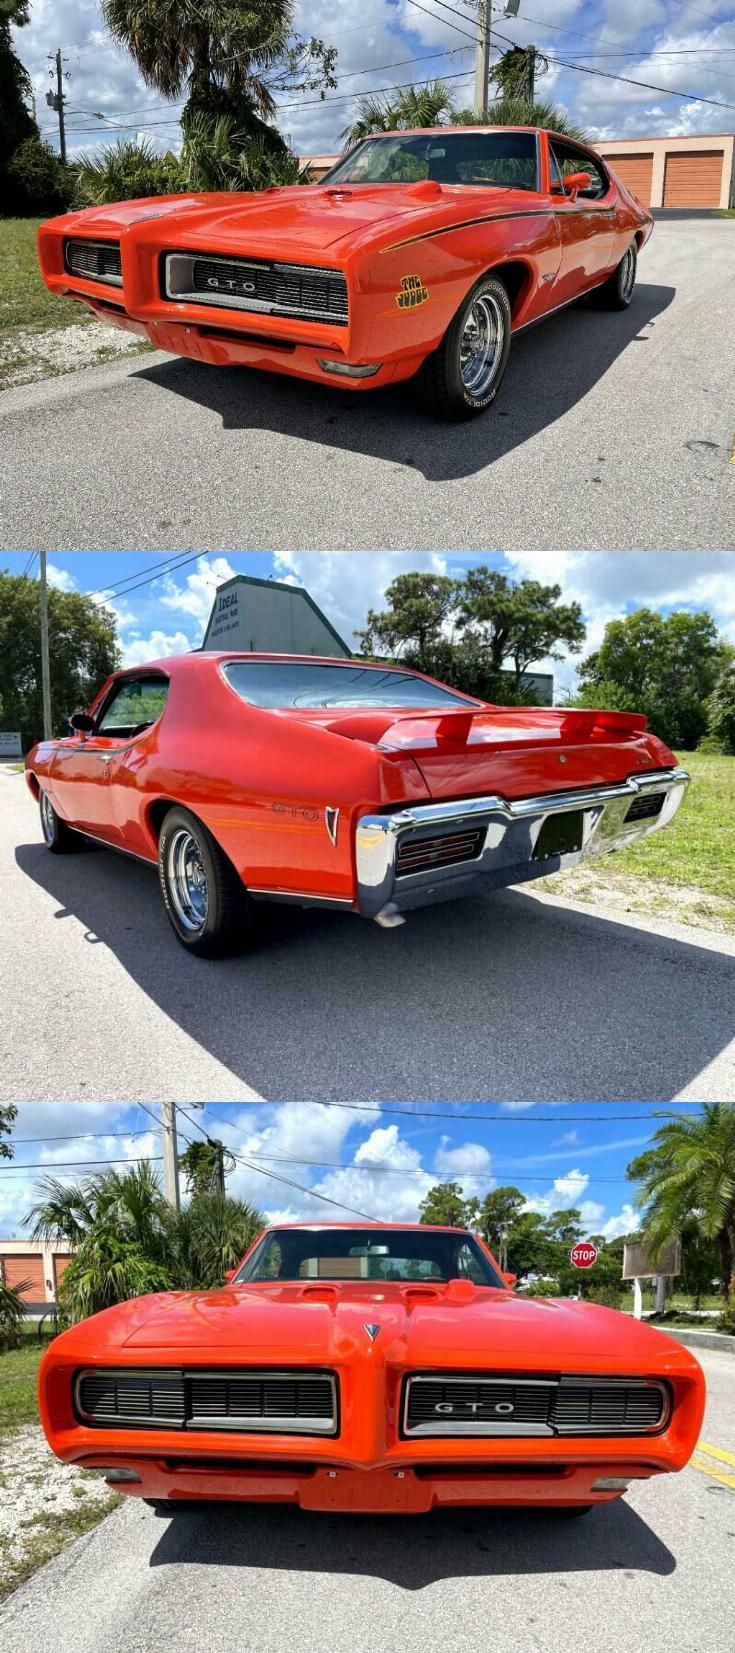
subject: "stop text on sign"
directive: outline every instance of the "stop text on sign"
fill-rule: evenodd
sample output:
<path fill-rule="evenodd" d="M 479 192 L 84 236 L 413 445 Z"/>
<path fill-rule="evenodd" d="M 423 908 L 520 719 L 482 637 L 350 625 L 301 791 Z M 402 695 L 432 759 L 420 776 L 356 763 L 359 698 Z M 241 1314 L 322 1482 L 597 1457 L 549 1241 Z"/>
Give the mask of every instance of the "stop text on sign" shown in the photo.
<path fill-rule="evenodd" d="M 575 1245 L 570 1252 L 570 1260 L 574 1267 L 584 1269 L 592 1267 L 597 1260 L 598 1254 L 597 1247 L 590 1243 L 584 1242 Z"/>

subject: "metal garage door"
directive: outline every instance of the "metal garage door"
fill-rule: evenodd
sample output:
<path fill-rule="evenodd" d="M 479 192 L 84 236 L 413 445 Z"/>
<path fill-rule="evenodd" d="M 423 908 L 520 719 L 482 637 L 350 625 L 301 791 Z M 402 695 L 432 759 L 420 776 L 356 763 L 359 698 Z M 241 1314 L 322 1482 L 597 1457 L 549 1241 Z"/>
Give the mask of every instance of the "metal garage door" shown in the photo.
<path fill-rule="evenodd" d="M 663 204 L 667 207 L 686 207 L 703 208 L 719 206 L 724 156 L 721 150 L 707 152 L 671 153 L 666 158 Z"/>
<path fill-rule="evenodd" d="M 31 1281 L 30 1287 L 21 1294 L 26 1301 L 45 1301 L 45 1286 L 42 1257 L 32 1254 L 17 1254 L 3 1257 L 3 1268 L 5 1283 L 9 1287 L 15 1287 L 23 1281 Z"/>
<path fill-rule="evenodd" d="M 602 150 L 602 158 L 607 160 L 620 181 L 634 194 L 643 206 L 648 207 L 651 201 L 652 186 L 653 156 L 649 153 L 618 155 L 610 154 L 607 158 Z"/>
<path fill-rule="evenodd" d="M 71 1260 L 70 1257 L 55 1255 L 53 1260 L 54 1272 L 54 1282 L 56 1291 L 58 1294 L 58 1289 L 62 1279 Z"/>

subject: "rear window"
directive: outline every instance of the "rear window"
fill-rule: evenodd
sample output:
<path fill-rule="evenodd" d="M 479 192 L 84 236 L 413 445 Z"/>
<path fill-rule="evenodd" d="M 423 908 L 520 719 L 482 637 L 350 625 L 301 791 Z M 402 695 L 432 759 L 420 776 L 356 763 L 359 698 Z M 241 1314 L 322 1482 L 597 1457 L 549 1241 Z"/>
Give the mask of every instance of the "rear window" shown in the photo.
<path fill-rule="evenodd" d="M 479 704 L 448 689 L 407 673 L 366 667 L 357 664 L 329 665 L 295 662 L 229 661 L 222 668 L 227 682 L 243 701 L 262 708 L 292 708 L 296 709 L 388 707 L 419 708 L 438 706 L 458 707 Z"/>

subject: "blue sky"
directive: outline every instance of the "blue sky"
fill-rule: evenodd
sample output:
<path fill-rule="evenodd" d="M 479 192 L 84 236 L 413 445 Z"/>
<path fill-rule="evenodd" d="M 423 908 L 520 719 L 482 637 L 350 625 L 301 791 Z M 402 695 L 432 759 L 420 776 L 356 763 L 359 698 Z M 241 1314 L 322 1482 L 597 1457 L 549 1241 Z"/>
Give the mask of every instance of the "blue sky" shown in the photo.
<path fill-rule="evenodd" d="M 735 8 L 732 0 L 579 0 L 523 0 L 517 20 L 503 18 L 504 0 L 495 0 L 493 59 L 511 42 L 533 42 L 553 60 L 539 86 L 540 94 L 562 105 L 594 138 L 732 131 L 735 108 Z M 278 124 L 302 155 L 336 151 L 358 92 L 442 75 L 450 81 L 460 107 L 472 101 L 472 41 L 477 13 L 475 0 L 339 0 L 294 0 L 295 23 L 301 34 L 318 36 L 338 48 L 338 85 L 322 103 L 314 92 L 282 98 Z M 54 114 L 45 106 L 49 51 L 62 45 L 68 82 L 69 144 L 72 155 L 119 135 L 146 136 L 160 149 L 178 145 L 178 107 L 168 106 L 142 82 L 130 60 L 112 44 L 104 28 L 97 0 L 31 0 L 31 22 L 16 33 L 16 49 L 32 75 L 44 135 L 55 139 Z M 650 83 L 659 91 L 604 78 L 598 71 Z M 105 119 L 92 118 L 90 111 L 100 111 Z"/>
<path fill-rule="evenodd" d="M 179 1122 L 182 1134 L 194 1140 L 201 1134 L 197 1122 L 246 1159 L 362 1213 L 386 1220 L 415 1220 L 424 1191 L 439 1180 L 457 1179 L 469 1194 L 509 1183 L 519 1187 L 530 1205 L 542 1212 L 579 1206 L 586 1231 L 614 1237 L 635 1228 L 634 1189 L 625 1177 L 626 1164 L 646 1146 L 662 1112 L 646 1104 L 510 1104 L 463 1107 L 450 1104 L 426 1104 L 450 1117 L 423 1117 L 421 1102 L 407 1110 L 357 1110 L 307 1103 L 229 1105 L 220 1103 L 201 1109 L 187 1104 Z M 153 1105 L 97 1103 L 21 1103 L 15 1131 L 16 1156 L 9 1169 L 0 1161 L 0 1237 L 18 1235 L 36 1183 L 47 1172 L 31 1168 L 38 1162 L 66 1181 L 89 1174 L 84 1167 L 67 1167 L 64 1161 L 127 1160 L 161 1153 Z M 340 1211 L 240 1164 L 228 1184 L 232 1192 L 255 1201 L 271 1220 L 323 1216 L 339 1219 Z M 696 1105 L 677 1105 L 686 1116 L 696 1114 Z"/>
<path fill-rule="evenodd" d="M 432 569 L 458 576 L 468 567 L 482 563 L 500 569 L 514 579 L 529 577 L 561 585 L 564 601 L 579 600 L 588 627 L 584 653 L 599 645 L 607 621 L 645 604 L 668 614 L 673 608 L 709 609 L 724 634 L 735 644 L 735 596 L 731 552 L 581 552 L 443 555 L 423 552 L 296 552 L 282 553 L 249 552 L 223 553 L 84 552 L 49 554 L 49 579 L 65 589 L 102 593 L 127 581 L 127 589 L 108 597 L 116 613 L 126 663 L 141 664 L 153 658 L 185 650 L 200 643 L 218 584 L 238 572 L 304 585 L 348 644 L 353 642 L 355 630 L 364 625 L 368 608 L 383 608 L 386 585 L 399 573 L 411 569 Z M 535 663 L 554 670 L 557 694 L 575 685 L 575 659 Z M 19 574 L 28 563 L 30 553 L 0 553 L 0 567 Z M 137 584 L 159 569 L 153 583 Z M 30 571 L 37 574 L 37 558 Z"/>

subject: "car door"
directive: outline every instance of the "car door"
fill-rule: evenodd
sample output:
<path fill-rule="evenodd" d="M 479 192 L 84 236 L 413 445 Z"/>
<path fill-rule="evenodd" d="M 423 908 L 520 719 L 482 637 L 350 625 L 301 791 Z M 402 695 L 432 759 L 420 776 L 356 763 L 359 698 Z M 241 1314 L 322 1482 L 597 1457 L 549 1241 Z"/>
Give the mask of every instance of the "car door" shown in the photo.
<path fill-rule="evenodd" d="M 145 734 L 163 712 L 169 683 L 163 674 L 144 672 L 117 681 L 97 711 L 93 732 L 58 743 L 50 775 L 51 788 L 63 816 L 73 825 L 111 843 L 121 843 L 120 812 L 116 799 L 121 767 L 128 752 Z"/>
<path fill-rule="evenodd" d="M 552 291 L 552 307 L 568 302 L 599 282 L 611 265 L 613 257 L 613 232 L 615 208 L 613 185 L 602 163 L 592 158 L 588 152 L 565 140 L 552 138 L 548 147 L 550 192 L 561 240 L 561 260 Z M 591 185 L 572 196 L 566 194 L 564 179 L 577 172 L 588 172 Z"/>

